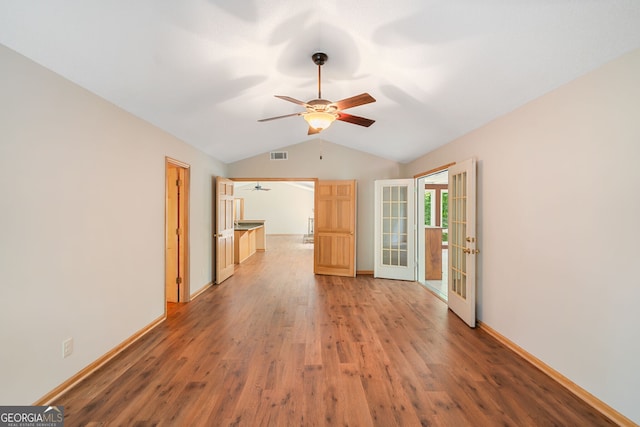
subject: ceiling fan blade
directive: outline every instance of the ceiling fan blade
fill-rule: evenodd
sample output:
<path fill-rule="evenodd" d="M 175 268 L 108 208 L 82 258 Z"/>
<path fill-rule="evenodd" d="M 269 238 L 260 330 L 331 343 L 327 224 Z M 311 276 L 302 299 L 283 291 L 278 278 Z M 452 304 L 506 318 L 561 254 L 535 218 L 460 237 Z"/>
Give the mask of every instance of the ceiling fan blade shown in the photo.
<path fill-rule="evenodd" d="M 363 117 L 356 116 L 345 113 L 339 112 L 338 115 L 337 120 L 343 121 L 361 126 L 368 127 L 375 123 L 375 120 L 368 119 Z"/>
<path fill-rule="evenodd" d="M 309 125 L 308 134 L 308 135 L 317 134 L 321 132 L 321 129 L 317 129 L 310 126 Z"/>
<path fill-rule="evenodd" d="M 258 120 L 258 122 L 262 122 L 279 119 L 288 117 L 297 116 L 301 115 L 303 113 L 292 113 L 294 114 L 290 114 L 279 116 L 268 118 Z"/>
<path fill-rule="evenodd" d="M 338 110 L 343 110 L 366 104 L 371 103 L 376 101 L 372 96 L 367 93 L 363 93 L 358 95 L 338 101 L 333 103 L 338 107 Z"/>
<path fill-rule="evenodd" d="M 273 95 L 276 97 L 302 106 L 308 107 L 308 104 L 304 102 L 288 96 Z"/>

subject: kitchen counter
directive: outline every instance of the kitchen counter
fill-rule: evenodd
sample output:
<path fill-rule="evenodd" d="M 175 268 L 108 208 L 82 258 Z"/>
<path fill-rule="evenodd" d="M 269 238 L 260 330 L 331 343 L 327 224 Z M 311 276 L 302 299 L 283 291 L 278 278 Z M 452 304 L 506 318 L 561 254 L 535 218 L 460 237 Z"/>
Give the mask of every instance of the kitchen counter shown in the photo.
<path fill-rule="evenodd" d="M 266 251 L 266 240 L 264 220 L 238 220 L 234 226 L 234 259 L 236 264 L 240 264 L 258 251 Z"/>
<path fill-rule="evenodd" d="M 254 229 L 265 226 L 264 225 L 264 223 L 241 223 L 234 225 L 234 230 L 240 231 L 243 230 L 245 231 Z"/>

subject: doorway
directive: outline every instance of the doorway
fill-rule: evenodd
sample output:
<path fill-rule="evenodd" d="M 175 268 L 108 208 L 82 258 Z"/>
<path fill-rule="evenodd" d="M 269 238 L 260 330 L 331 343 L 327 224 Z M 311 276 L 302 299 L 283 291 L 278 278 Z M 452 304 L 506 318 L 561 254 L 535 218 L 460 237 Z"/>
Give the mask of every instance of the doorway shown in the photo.
<path fill-rule="evenodd" d="M 292 242 L 284 246 L 291 250 L 314 250 L 315 218 L 314 206 L 317 178 L 256 178 L 231 178 L 234 183 L 234 218 L 236 222 L 251 222 L 251 220 L 264 220 L 266 237 L 266 251 L 270 249 L 269 241 L 278 242 Z M 309 264 L 309 268 L 313 269 L 313 264 Z"/>
<path fill-rule="evenodd" d="M 165 164 L 165 297 L 166 303 L 177 303 L 188 302 L 190 298 L 189 276 L 188 272 L 189 242 L 189 189 L 190 169 L 189 165 L 167 157 Z"/>
<path fill-rule="evenodd" d="M 313 243 L 314 212 L 315 180 L 309 179 L 237 178 L 233 178 L 235 191 L 234 216 L 236 221 L 264 220 L 267 235 L 300 235 L 300 241 L 304 240 L 308 243 Z"/>
<path fill-rule="evenodd" d="M 417 230 L 417 254 L 419 260 L 418 265 L 418 281 L 429 289 L 446 302 L 448 295 L 448 250 L 449 236 L 448 213 L 449 202 L 448 193 L 448 169 L 443 169 L 436 172 L 418 178 L 416 186 L 417 190 L 418 225 Z"/>

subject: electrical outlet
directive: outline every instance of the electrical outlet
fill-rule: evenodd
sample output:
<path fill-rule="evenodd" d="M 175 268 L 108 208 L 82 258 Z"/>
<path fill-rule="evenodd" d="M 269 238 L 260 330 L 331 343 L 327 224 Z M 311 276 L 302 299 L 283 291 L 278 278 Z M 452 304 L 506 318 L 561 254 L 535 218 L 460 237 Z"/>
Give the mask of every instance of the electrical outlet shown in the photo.
<path fill-rule="evenodd" d="M 63 342 L 63 346 L 62 344 L 63 350 L 63 358 L 69 357 L 73 352 L 73 338 L 70 338 L 64 341 Z"/>

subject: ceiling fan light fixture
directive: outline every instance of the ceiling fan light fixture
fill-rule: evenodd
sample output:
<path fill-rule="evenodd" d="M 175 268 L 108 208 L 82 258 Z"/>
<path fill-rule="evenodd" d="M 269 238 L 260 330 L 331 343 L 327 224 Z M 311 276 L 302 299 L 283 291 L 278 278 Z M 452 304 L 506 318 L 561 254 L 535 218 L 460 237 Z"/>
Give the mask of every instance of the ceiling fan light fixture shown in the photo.
<path fill-rule="evenodd" d="M 309 112 L 304 115 L 304 119 L 308 122 L 309 126 L 320 131 L 325 129 L 329 127 L 332 122 L 336 120 L 336 115 L 326 112 Z"/>
<path fill-rule="evenodd" d="M 342 112 L 344 110 L 377 101 L 370 94 L 364 93 L 334 102 L 322 98 L 321 89 L 321 66 L 327 61 L 328 57 L 325 53 L 317 52 L 312 55 L 313 62 L 318 66 L 318 97 L 307 102 L 304 102 L 288 96 L 274 95 L 278 98 L 302 106 L 306 108 L 306 112 L 295 113 L 258 120 L 260 122 L 264 122 L 287 117 L 298 116 L 302 116 L 309 125 L 308 135 L 314 135 L 329 127 L 333 121 L 337 120 L 366 127 L 370 126 L 376 121 L 366 118 L 352 115 Z"/>

